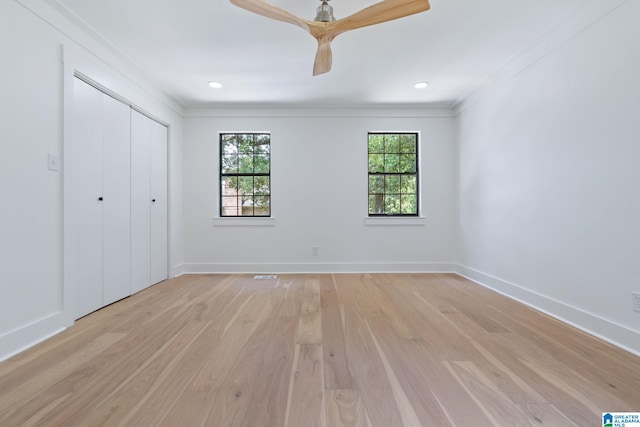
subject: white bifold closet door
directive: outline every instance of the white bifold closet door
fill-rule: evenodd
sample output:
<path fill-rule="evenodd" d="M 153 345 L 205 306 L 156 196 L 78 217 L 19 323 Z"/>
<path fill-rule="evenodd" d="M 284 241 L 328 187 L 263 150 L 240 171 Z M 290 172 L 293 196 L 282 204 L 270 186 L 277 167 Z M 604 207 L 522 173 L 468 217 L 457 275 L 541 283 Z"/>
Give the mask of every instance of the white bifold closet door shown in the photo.
<path fill-rule="evenodd" d="M 152 120 L 151 127 L 150 162 L 151 192 L 152 201 L 151 208 L 151 217 L 150 221 L 151 227 L 151 284 L 155 284 L 168 278 L 168 158 L 167 150 L 168 140 L 168 128 Z"/>
<path fill-rule="evenodd" d="M 132 269 L 131 274 L 132 294 L 168 278 L 168 245 L 167 222 L 168 218 L 167 175 L 167 128 L 135 110 L 131 110 L 131 159 L 132 163 L 131 186 L 132 191 L 131 202 L 131 261 Z"/>
<path fill-rule="evenodd" d="M 73 122 L 72 142 L 65 145 L 65 279 L 69 281 L 75 297 L 75 318 L 83 316 L 103 306 L 130 295 L 130 196 L 130 107 L 103 93 L 76 77 L 74 81 Z"/>

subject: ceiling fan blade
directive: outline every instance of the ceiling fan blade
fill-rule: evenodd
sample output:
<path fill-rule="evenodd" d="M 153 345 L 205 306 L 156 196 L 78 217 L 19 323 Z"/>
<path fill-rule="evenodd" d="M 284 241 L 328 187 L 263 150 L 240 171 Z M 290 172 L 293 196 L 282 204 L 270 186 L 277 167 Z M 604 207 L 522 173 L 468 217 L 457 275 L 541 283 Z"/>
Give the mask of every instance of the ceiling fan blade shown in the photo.
<path fill-rule="evenodd" d="M 318 42 L 318 48 L 316 54 L 313 71 L 313 76 L 316 76 L 320 74 L 326 73 L 331 70 L 332 62 L 332 53 L 330 44 L 332 39 L 327 37 L 321 37 L 317 38 Z"/>
<path fill-rule="evenodd" d="M 383 0 L 345 18 L 329 22 L 319 22 L 306 20 L 263 0 L 229 0 L 232 4 L 249 11 L 265 17 L 295 25 L 310 33 L 318 42 L 318 49 L 316 55 L 313 72 L 314 76 L 330 71 L 332 64 L 332 55 L 330 43 L 336 36 L 347 31 L 393 20 L 425 11 L 430 9 L 429 0 Z"/>
<path fill-rule="evenodd" d="M 349 16 L 330 23 L 334 28 L 334 34 L 337 35 L 343 32 L 368 26 L 385 22 L 397 19 L 425 11 L 430 9 L 430 5 L 428 0 L 383 0 Z"/>
<path fill-rule="evenodd" d="M 295 25 L 309 32 L 310 31 L 309 26 L 310 21 L 304 19 L 296 16 L 287 11 L 262 0 L 230 0 L 231 3 L 239 7 L 262 16 L 288 23 Z"/>

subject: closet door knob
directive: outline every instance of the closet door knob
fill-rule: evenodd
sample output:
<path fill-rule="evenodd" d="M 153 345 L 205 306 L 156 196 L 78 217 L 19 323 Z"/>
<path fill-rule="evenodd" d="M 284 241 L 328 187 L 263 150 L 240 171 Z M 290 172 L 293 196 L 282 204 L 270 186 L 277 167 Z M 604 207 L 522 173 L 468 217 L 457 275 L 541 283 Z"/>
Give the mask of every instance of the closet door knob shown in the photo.
<path fill-rule="evenodd" d="M 98 199 L 98 201 L 103 201 L 103 197 L 101 195 Z"/>

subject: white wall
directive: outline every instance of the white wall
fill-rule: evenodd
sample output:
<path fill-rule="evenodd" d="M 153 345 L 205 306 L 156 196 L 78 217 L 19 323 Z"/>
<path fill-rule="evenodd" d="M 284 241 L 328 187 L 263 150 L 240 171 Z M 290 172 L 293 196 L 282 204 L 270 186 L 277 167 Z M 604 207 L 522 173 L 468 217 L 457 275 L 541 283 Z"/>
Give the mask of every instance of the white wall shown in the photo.
<path fill-rule="evenodd" d="M 460 212 L 460 260 L 462 273 L 636 352 L 640 352 L 640 314 L 631 310 L 631 291 L 640 291 L 637 267 L 640 257 L 640 86 L 640 28 L 637 24 L 640 2 L 627 1 L 601 18 L 583 26 L 577 33 L 513 76 L 489 88 L 466 105 L 459 116 L 460 170 L 459 180 Z"/>
<path fill-rule="evenodd" d="M 0 254 L 2 277 L 0 281 L 0 360 L 70 325 L 68 295 L 64 295 L 63 268 L 63 202 L 64 80 L 69 79 L 75 66 L 99 82 L 170 125 L 172 244 L 173 265 L 182 263 L 181 171 L 182 119 L 176 106 L 147 83 L 143 75 L 131 65 L 120 62 L 114 54 L 59 15 L 40 0 L 0 1 L 0 56 L 4 59 L 0 71 L 0 139 L 2 146 L 0 161 L 0 191 L 2 207 L 0 211 Z M 47 152 L 59 156 L 60 172 L 47 171 Z"/>
<path fill-rule="evenodd" d="M 295 110 L 273 109 L 258 110 L 187 110 L 185 122 L 184 176 L 185 254 L 185 272 L 385 271 L 416 271 L 451 270 L 455 251 L 454 227 L 455 223 L 454 149 L 453 122 L 450 110 L 390 111 L 358 109 Z M 422 213 L 426 218 L 420 225 L 382 226 L 364 225 L 367 214 L 367 131 L 421 131 Z M 213 218 L 217 215 L 219 146 L 218 131 L 270 131 L 272 136 L 272 213 L 276 225 L 266 226 L 224 226 L 219 223 L 232 222 L 222 218 L 214 224 Z M 319 256 L 312 256 L 312 246 L 319 246 Z"/>

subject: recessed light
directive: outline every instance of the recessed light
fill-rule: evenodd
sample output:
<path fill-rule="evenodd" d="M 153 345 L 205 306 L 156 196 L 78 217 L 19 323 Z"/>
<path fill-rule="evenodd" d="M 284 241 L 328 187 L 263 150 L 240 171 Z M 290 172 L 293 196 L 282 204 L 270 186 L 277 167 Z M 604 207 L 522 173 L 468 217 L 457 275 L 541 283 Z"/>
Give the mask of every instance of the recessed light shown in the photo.
<path fill-rule="evenodd" d="M 208 83 L 210 87 L 218 89 L 222 87 L 222 84 L 219 82 L 215 81 L 211 81 Z"/>
<path fill-rule="evenodd" d="M 427 82 L 417 82 L 414 87 L 417 89 L 423 89 L 429 86 L 429 83 Z"/>

